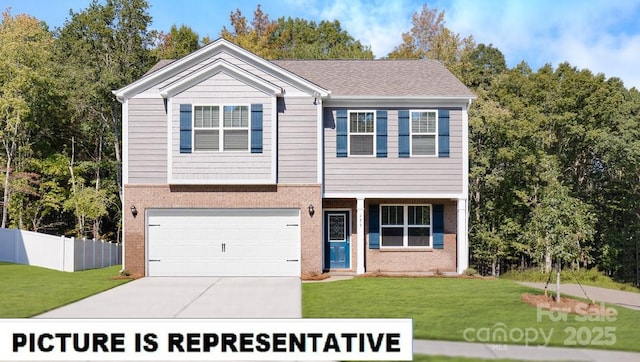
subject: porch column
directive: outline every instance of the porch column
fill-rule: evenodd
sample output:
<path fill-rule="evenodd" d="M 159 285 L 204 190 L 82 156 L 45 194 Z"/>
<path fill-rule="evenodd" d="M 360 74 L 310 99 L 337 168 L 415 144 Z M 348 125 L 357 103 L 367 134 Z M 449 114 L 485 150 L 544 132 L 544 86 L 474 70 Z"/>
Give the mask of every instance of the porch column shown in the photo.
<path fill-rule="evenodd" d="M 356 274 L 365 274 L 364 254 L 365 256 L 365 240 L 364 213 L 365 209 L 364 204 L 364 198 L 357 198 L 357 225 L 356 229 L 358 250 L 357 254 L 356 267 Z"/>
<path fill-rule="evenodd" d="M 468 241 L 467 218 L 467 199 L 458 199 L 457 204 L 457 273 L 462 274 L 468 267 L 469 260 Z"/>

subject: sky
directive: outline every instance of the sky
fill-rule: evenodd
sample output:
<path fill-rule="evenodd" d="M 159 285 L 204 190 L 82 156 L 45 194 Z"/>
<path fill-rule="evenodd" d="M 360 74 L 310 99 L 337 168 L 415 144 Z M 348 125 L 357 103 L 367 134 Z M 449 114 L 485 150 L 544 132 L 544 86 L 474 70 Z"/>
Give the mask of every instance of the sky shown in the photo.
<path fill-rule="evenodd" d="M 402 42 L 401 35 L 411 29 L 411 15 L 421 10 L 423 4 L 445 12 L 445 25 L 463 38 L 471 34 L 477 43 L 491 44 L 504 54 L 509 68 L 525 61 L 534 71 L 547 64 L 555 66 L 565 61 L 580 69 L 586 68 L 595 73 L 603 73 L 607 78 L 616 77 L 622 79 L 626 86 L 640 88 L 640 0 L 429 0 L 234 0 L 148 0 L 150 4 L 149 12 L 153 19 L 150 29 L 168 31 L 172 25 L 187 25 L 202 37 L 207 35 L 215 40 L 223 26 L 230 27 L 229 14 L 238 8 L 250 20 L 259 2 L 272 20 L 282 17 L 301 18 L 318 22 L 322 20 L 339 20 L 343 29 L 355 38 L 371 48 L 376 57 L 384 57 Z M 62 26 L 69 17 L 69 9 L 78 12 L 88 7 L 92 0 L 0 0 L 1 10 L 11 7 L 11 15 L 26 13 L 46 22 L 51 29 Z"/>

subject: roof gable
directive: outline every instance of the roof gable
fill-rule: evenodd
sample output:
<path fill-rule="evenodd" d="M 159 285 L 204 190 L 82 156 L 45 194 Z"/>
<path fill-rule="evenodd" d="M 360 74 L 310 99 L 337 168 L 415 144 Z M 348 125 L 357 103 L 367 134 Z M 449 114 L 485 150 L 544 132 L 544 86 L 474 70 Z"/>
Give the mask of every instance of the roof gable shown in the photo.
<path fill-rule="evenodd" d="M 224 39 L 221 38 L 178 60 L 171 62 L 163 62 L 158 64 L 154 67 L 141 78 L 126 86 L 117 90 L 113 91 L 113 93 L 119 101 L 129 98 L 201 63 L 224 52 L 232 56 L 280 79 L 287 83 L 291 84 L 311 95 L 318 94 L 321 96 L 325 96 L 329 94 L 327 90 L 287 70 L 261 58 L 254 54 Z M 228 66 L 227 69 L 233 69 Z"/>
<path fill-rule="evenodd" d="M 222 59 L 217 59 L 216 61 L 195 71 L 188 75 L 160 88 L 160 95 L 164 98 L 170 97 L 183 91 L 219 73 L 224 73 L 249 85 L 265 93 L 272 95 L 282 95 L 284 91 L 280 87 L 253 74 Z"/>

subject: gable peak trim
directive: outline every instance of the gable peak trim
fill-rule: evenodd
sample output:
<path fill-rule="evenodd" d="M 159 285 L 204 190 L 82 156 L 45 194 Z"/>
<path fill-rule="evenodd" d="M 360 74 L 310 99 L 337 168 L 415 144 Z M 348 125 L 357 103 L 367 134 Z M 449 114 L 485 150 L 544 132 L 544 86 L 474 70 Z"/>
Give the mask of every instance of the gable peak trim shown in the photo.
<path fill-rule="evenodd" d="M 220 73 L 223 73 L 251 85 L 260 90 L 271 95 L 280 96 L 284 94 L 284 90 L 280 87 L 253 74 L 223 59 L 218 59 L 213 62 L 172 83 L 165 86 L 160 89 L 160 95 L 164 98 L 168 98 L 189 88 L 207 79 Z"/>
<path fill-rule="evenodd" d="M 316 93 L 326 97 L 330 92 L 298 75 L 280 67 L 273 63 L 260 57 L 257 55 L 223 38 L 218 39 L 191 53 L 155 71 L 148 74 L 128 85 L 112 92 L 121 103 L 124 99 L 129 98 L 144 90 L 149 88 L 165 79 L 184 71 L 197 64 L 222 52 L 226 53 L 273 74 L 281 76 L 287 82 L 300 85 L 311 94 Z"/>

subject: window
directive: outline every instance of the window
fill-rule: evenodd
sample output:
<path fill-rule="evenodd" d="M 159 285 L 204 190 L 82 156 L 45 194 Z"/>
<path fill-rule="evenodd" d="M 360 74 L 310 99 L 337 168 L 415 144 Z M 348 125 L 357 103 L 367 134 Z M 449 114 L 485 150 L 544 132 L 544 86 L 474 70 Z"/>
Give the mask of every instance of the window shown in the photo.
<path fill-rule="evenodd" d="M 349 155 L 357 155 L 370 156 L 374 155 L 375 143 L 375 116 L 373 111 L 356 111 L 352 112 L 349 112 Z"/>
<path fill-rule="evenodd" d="M 429 111 L 411 111 L 411 155 L 424 155 L 431 156 L 436 155 L 436 151 L 437 147 L 436 143 L 437 139 L 437 111 L 433 110 Z"/>
<path fill-rule="evenodd" d="M 431 207 L 419 205 L 417 206 L 411 205 L 407 206 L 408 212 L 408 220 L 407 225 L 408 229 L 407 246 L 427 247 L 431 245 L 429 241 L 431 232 Z"/>
<path fill-rule="evenodd" d="M 219 106 L 196 106 L 194 110 L 194 149 L 198 151 L 219 151 Z"/>
<path fill-rule="evenodd" d="M 248 106 L 227 106 L 208 105 L 206 106 L 194 106 L 194 151 L 249 151 L 249 111 Z M 222 123 L 220 121 L 221 107 L 222 109 Z"/>
<path fill-rule="evenodd" d="M 380 217 L 381 239 L 381 247 L 431 247 L 431 205 L 382 205 Z"/>

